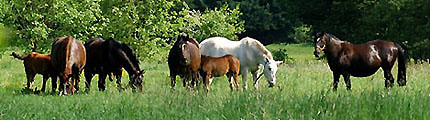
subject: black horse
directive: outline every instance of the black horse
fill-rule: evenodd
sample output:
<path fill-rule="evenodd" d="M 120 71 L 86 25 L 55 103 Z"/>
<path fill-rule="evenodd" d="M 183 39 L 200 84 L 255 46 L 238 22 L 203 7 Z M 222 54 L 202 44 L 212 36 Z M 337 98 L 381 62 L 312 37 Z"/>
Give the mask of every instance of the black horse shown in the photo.
<path fill-rule="evenodd" d="M 330 34 L 326 33 L 317 33 L 314 39 L 315 49 L 314 53 L 315 57 L 319 58 L 319 54 L 323 51 L 327 57 L 328 63 L 333 73 L 334 79 L 333 86 L 333 90 L 336 90 L 340 75 L 343 75 L 346 86 L 349 91 L 351 88 L 350 79 L 350 75 L 357 77 L 364 77 L 369 76 L 373 74 L 380 68 L 384 69 L 385 85 L 386 88 L 393 86 L 394 80 L 392 75 L 391 70 L 397 58 L 398 58 L 398 79 L 397 81 L 399 86 L 406 86 L 406 70 L 405 55 L 405 51 L 399 44 L 392 42 L 380 40 L 374 40 L 363 44 L 355 45 L 345 41 L 342 41 L 336 37 Z"/>
<path fill-rule="evenodd" d="M 86 49 L 87 57 L 87 62 L 85 67 L 86 87 L 89 91 L 91 84 L 91 80 L 95 73 L 99 75 L 98 87 L 100 91 L 105 91 L 105 79 L 108 74 L 112 82 L 111 74 L 113 73 L 117 79 L 118 88 L 122 89 L 121 85 L 121 81 L 122 69 L 123 68 L 128 72 L 130 80 L 129 84 L 134 90 L 137 86 L 141 92 L 142 88 L 142 81 L 143 75 L 145 71 L 140 69 L 139 62 L 134 54 L 130 48 L 126 45 L 117 41 L 112 38 L 110 38 L 106 41 L 100 38 L 95 38 L 88 41 L 84 45 Z"/>
<path fill-rule="evenodd" d="M 176 76 L 179 75 L 183 81 L 184 88 L 185 87 L 186 87 L 188 81 L 191 79 L 192 81 L 191 85 L 193 86 L 198 85 L 199 81 L 198 71 L 200 67 L 201 61 L 201 54 L 199 49 L 199 45 L 197 41 L 185 34 L 180 34 L 177 39 L 172 48 L 170 49 L 168 59 L 168 64 L 170 72 L 171 84 L 172 90 L 176 84 Z"/>

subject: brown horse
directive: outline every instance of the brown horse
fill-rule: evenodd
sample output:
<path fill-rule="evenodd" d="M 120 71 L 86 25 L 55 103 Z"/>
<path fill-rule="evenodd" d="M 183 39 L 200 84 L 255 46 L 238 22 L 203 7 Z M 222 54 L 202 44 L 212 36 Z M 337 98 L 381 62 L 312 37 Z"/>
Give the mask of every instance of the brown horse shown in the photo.
<path fill-rule="evenodd" d="M 100 91 L 105 90 L 105 79 L 108 74 L 110 79 L 112 82 L 112 75 L 116 76 L 118 88 L 122 89 L 121 85 L 121 81 L 122 69 L 123 68 L 128 72 L 130 79 L 129 85 L 133 88 L 138 87 L 141 92 L 142 90 L 142 81 L 143 75 L 145 71 L 140 69 L 139 62 L 136 57 L 132 51 L 126 44 L 120 43 L 112 38 L 108 39 L 106 41 L 100 38 L 95 38 L 86 42 L 85 45 L 87 56 L 87 62 L 85 68 L 86 86 L 87 90 L 89 90 L 92 77 L 96 74 L 99 74 L 99 78 L 98 87 Z"/>
<path fill-rule="evenodd" d="M 333 86 L 333 90 L 336 90 L 340 75 L 343 75 L 346 86 L 349 91 L 351 88 L 350 75 L 357 77 L 364 77 L 369 76 L 373 74 L 380 68 L 384 69 L 385 84 L 386 88 L 393 86 L 394 80 L 392 73 L 391 75 L 391 70 L 397 58 L 398 58 L 398 79 L 397 81 L 399 86 L 406 86 L 406 74 L 405 51 L 400 45 L 395 43 L 381 40 L 374 40 L 363 44 L 355 45 L 345 41 L 342 41 L 336 37 L 330 34 L 326 33 L 317 33 L 314 38 L 315 48 L 314 54 L 318 59 L 320 54 L 323 50 L 327 58 L 330 68 L 333 72 L 334 79 Z"/>
<path fill-rule="evenodd" d="M 176 75 L 179 75 L 183 80 L 183 84 L 185 88 L 190 78 L 191 80 L 192 78 L 192 86 L 197 85 L 199 80 L 198 79 L 198 71 L 200 67 L 201 60 L 201 56 L 199 48 L 199 43 L 198 45 L 197 41 L 185 34 L 182 34 L 178 36 L 178 37 L 172 48 L 170 49 L 168 59 L 168 63 L 170 72 L 171 84 L 172 90 L 176 84 Z"/>
<path fill-rule="evenodd" d="M 24 61 L 23 62 L 27 78 L 27 88 L 30 89 L 33 82 L 36 74 L 40 74 L 43 75 L 43 83 L 41 91 L 44 92 L 46 86 L 46 82 L 49 77 L 51 77 L 52 83 L 52 91 L 55 92 L 56 88 L 56 74 L 55 74 L 53 69 L 54 69 L 51 63 L 51 57 L 50 55 L 40 54 L 36 52 L 32 52 L 29 54 L 25 56 L 20 56 L 14 52 L 12 52 L 11 56 Z"/>
<path fill-rule="evenodd" d="M 52 64 L 60 77 L 60 86 L 59 86 L 61 93 L 65 95 L 70 94 L 72 94 L 76 93 L 74 92 L 79 90 L 79 88 L 80 74 L 85 65 L 86 61 L 86 56 L 85 49 L 82 43 L 78 40 L 69 36 L 64 36 L 66 37 L 61 37 L 55 40 L 52 46 L 52 50 L 51 54 L 52 60 Z"/>
<path fill-rule="evenodd" d="M 239 76 L 240 68 L 240 61 L 235 57 L 231 55 L 227 55 L 220 57 L 216 57 L 202 56 L 202 60 L 201 65 L 200 74 L 203 78 L 203 80 L 205 83 L 206 91 L 209 91 L 211 82 L 213 77 L 219 77 L 225 75 L 227 75 L 230 85 L 231 90 L 232 90 L 236 87 L 235 86 L 239 87 L 238 74 Z M 234 81 L 231 81 L 233 77 Z"/>

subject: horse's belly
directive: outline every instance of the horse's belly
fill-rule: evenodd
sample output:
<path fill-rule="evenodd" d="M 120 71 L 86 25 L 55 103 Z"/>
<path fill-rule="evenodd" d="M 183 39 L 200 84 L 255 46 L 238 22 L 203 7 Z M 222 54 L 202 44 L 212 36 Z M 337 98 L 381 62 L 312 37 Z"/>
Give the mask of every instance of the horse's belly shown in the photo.
<path fill-rule="evenodd" d="M 374 74 L 379 68 L 373 68 L 371 69 L 353 69 L 349 70 L 349 72 L 352 76 L 357 77 L 366 77 Z"/>

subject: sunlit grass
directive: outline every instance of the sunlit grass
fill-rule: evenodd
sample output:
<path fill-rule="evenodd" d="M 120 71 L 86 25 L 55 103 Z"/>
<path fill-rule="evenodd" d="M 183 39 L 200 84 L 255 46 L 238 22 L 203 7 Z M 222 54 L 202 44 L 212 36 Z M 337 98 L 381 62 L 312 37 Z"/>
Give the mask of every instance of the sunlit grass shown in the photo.
<path fill-rule="evenodd" d="M 277 86 L 268 89 L 265 77 L 260 80 L 259 90 L 254 90 L 252 80 L 248 80 L 251 89 L 231 92 L 226 77 L 214 78 L 210 93 L 206 93 L 202 86 L 194 90 L 183 89 L 181 80 L 178 76 L 176 90 L 170 90 L 170 79 L 168 75 L 169 71 L 166 63 L 154 64 L 143 60 L 141 65 L 147 72 L 144 78 L 142 93 L 134 93 L 130 89 L 120 92 L 116 89 L 116 83 L 107 80 L 107 89 L 103 92 L 97 91 L 98 76 L 93 77 L 91 93 L 81 93 L 71 96 L 59 96 L 50 94 L 50 80 L 48 80 L 47 93 L 35 94 L 21 92 L 26 83 L 24 68 L 21 61 L 7 55 L 11 53 L 6 51 L 0 60 L 0 109 L 0 119 L 238 119 L 242 118 L 247 119 L 428 119 L 430 104 L 430 87 L 428 79 L 430 71 L 430 64 L 409 64 L 407 72 L 408 83 L 406 87 L 395 86 L 385 90 L 382 70 L 369 77 L 359 78 L 351 77 L 352 91 L 347 91 L 342 78 L 339 83 L 339 89 L 335 92 L 331 91 L 332 75 L 326 62 L 315 60 L 312 54 L 313 48 L 307 45 L 270 45 L 271 49 L 278 47 L 284 47 L 288 50 L 288 54 L 296 60 L 293 64 L 281 64 L 277 74 Z M 42 78 L 39 74 L 35 81 L 35 87 L 41 88 Z M 128 84 L 128 76 L 124 72 L 122 82 L 123 86 Z M 85 90 L 85 79 L 82 74 L 81 81 L 81 90 Z M 397 66 L 393 70 L 393 75 L 397 77 Z"/>

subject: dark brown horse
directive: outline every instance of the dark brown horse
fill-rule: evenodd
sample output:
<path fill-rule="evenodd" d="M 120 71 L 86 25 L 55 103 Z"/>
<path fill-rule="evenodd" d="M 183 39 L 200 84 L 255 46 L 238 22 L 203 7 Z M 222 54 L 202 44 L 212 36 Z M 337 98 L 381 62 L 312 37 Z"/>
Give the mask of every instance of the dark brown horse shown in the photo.
<path fill-rule="evenodd" d="M 126 44 L 120 43 L 112 38 L 110 38 L 106 41 L 100 38 L 95 38 L 86 42 L 85 46 L 87 54 L 87 63 L 85 67 L 86 87 L 89 91 L 91 84 L 91 80 L 94 74 L 99 74 L 98 88 L 102 91 L 105 90 L 105 79 L 108 74 L 112 82 L 111 74 L 116 76 L 118 88 L 122 89 L 121 85 L 121 81 L 122 69 L 123 68 L 128 72 L 130 80 L 129 84 L 133 89 L 137 86 L 141 92 L 142 90 L 142 81 L 143 75 L 145 71 L 140 69 L 139 62 L 136 57 L 132 51 Z"/>
<path fill-rule="evenodd" d="M 192 78 L 192 86 L 198 84 L 199 79 L 198 75 L 198 71 L 200 67 L 201 60 L 201 56 L 198 42 L 192 38 L 191 39 L 188 35 L 182 34 L 178 36 L 178 37 L 172 48 L 170 50 L 168 58 L 168 63 L 170 72 L 171 84 L 173 90 L 176 83 L 176 75 L 179 75 L 183 80 L 183 84 L 185 88 L 190 78 L 191 80 Z"/>
<path fill-rule="evenodd" d="M 80 74 L 85 65 L 86 61 L 86 56 L 85 49 L 82 43 L 78 40 L 69 36 L 64 36 L 66 37 L 61 37 L 55 40 L 52 46 L 51 59 L 52 57 L 52 64 L 60 77 L 60 84 L 59 88 L 62 94 L 66 95 L 69 94 L 74 94 L 76 90 L 77 92 L 79 89 Z"/>
<path fill-rule="evenodd" d="M 315 48 L 314 55 L 318 58 L 320 53 L 323 51 L 327 57 L 328 63 L 333 73 L 334 79 L 333 85 L 333 89 L 336 90 L 340 75 L 342 75 L 346 84 L 347 89 L 351 90 L 350 75 L 357 77 L 364 77 L 369 76 L 373 74 L 380 68 L 382 68 L 384 72 L 385 82 L 385 88 L 393 86 L 394 80 L 392 73 L 391 75 L 391 70 L 397 58 L 398 60 L 398 79 L 397 81 L 399 86 L 403 86 L 406 85 L 406 74 L 405 51 L 399 44 L 392 42 L 385 41 L 381 40 L 374 40 L 363 44 L 355 45 L 345 41 L 342 41 L 336 37 L 330 34 L 324 33 L 317 33 L 314 38 Z"/>
<path fill-rule="evenodd" d="M 46 82 L 49 77 L 51 77 L 52 83 L 52 91 L 55 92 L 56 88 L 56 83 L 57 77 L 54 71 L 54 69 L 51 63 L 51 57 L 50 55 L 40 54 L 36 52 L 32 52 L 29 54 L 25 56 L 20 56 L 14 52 L 12 52 L 12 56 L 23 61 L 27 78 L 27 88 L 30 89 L 33 82 L 36 74 L 40 74 L 43 75 L 43 83 L 41 91 L 44 92 L 46 86 Z"/>
<path fill-rule="evenodd" d="M 213 77 L 219 77 L 225 75 L 227 75 L 231 90 L 232 90 L 236 87 L 239 87 L 238 74 L 239 76 L 240 68 L 240 61 L 235 57 L 231 55 L 227 55 L 220 57 L 216 57 L 202 56 L 200 74 L 203 78 L 203 80 L 205 83 L 206 91 L 209 91 L 211 82 Z M 233 79 L 235 80 L 233 82 L 232 78 Z"/>

